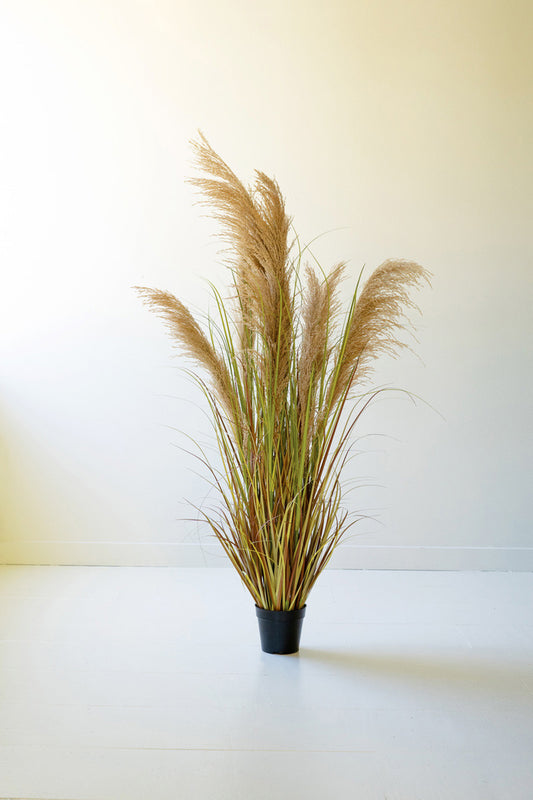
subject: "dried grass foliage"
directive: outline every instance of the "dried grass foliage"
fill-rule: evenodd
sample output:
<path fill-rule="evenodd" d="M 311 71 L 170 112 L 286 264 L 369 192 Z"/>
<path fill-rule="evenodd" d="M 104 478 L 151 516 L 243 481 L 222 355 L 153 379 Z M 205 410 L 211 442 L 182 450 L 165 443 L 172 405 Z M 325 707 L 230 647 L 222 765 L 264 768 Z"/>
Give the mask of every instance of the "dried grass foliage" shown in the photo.
<path fill-rule="evenodd" d="M 213 515 L 202 512 L 259 607 L 287 609 L 303 607 L 310 590 L 340 540 L 352 523 L 342 505 L 341 472 L 347 458 L 352 431 L 372 395 L 363 398 L 361 407 L 347 408 L 348 397 L 369 379 L 375 359 L 383 353 L 396 354 L 407 345 L 403 336 L 409 324 L 404 311 L 416 308 L 409 293 L 429 279 L 429 273 L 413 261 L 388 260 L 372 274 L 361 291 L 357 283 L 348 312 L 343 317 L 339 291 L 346 264 L 337 264 L 326 276 L 307 266 L 302 280 L 302 250 L 293 258 L 289 236 L 291 222 L 278 184 L 257 170 L 253 187 L 246 188 L 202 135 L 193 145 L 199 176 L 192 180 L 206 206 L 219 223 L 226 246 L 226 261 L 232 273 L 234 304 L 231 311 L 216 290 L 218 339 L 209 320 L 206 334 L 184 304 L 168 292 L 139 286 L 139 293 L 150 309 L 160 316 L 183 352 L 207 373 L 208 383 L 198 377 L 210 406 L 222 464 L 221 471 L 203 458 L 222 503 Z"/>

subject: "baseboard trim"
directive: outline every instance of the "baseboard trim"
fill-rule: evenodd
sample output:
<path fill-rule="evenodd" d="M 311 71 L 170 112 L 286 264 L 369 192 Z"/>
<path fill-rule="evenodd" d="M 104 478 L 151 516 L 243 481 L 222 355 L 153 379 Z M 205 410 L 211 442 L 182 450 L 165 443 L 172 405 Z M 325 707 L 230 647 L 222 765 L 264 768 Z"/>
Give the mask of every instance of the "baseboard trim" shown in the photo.
<path fill-rule="evenodd" d="M 229 567 L 229 562 L 217 541 L 205 543 L 129 542 L 73 542 L 5 541 L 0 543 L 0 565 L 55 565 L 193 567 Z M 343 569 L 440 570 L 533 571 L 533 547 L 453 546 L 415 546 L 363 545 L 345 544 L 338 547 L 329 564 L 330 568 Z"/>

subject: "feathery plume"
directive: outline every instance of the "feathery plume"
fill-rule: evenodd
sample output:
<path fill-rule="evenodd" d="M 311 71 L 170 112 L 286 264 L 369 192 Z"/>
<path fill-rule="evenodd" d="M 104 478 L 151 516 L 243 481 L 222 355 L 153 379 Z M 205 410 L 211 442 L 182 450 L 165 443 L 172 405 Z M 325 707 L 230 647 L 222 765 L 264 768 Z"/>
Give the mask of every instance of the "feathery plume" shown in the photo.
<path fill-rule="evenodd" d="M 409 296 L 409 289 L 418 286 L 424 281 L 429 282 L 429 272 L 414 261 L 390 259 L 386 261 L 373 272 L 356 300 L 345 336 L 338 349 L 338 366 L 331 385 L 330 400 L 333 406 L 350 387 L 354 380 L 359 384 L 364 383 L 371 373 L 373 360 L 383 353 L 388 353 L 396 357 L 398 351 L 409 346 L 398 336 L 407 329 L 404 308 L 418 309 Z"/>
<path fill-rule="evenodd" d="M 303 327 L 298 364 L 298 390 L 299 408 L 302 421 L 302 428 L 305 427 L 303 420 L 308 419 L 309 436 L 313 434 L 313 421 L 316 409 L 318 387 L 325 370 L 330 352 L 330 333 L 334 325 L 334 321 L 340 305 L 337 296 L 337 290 L 345 269 L 345 263 L 341 262 L 333 268 L 327 277 L 321 282 L 313 269 L 308 264 L 306 269 L 307 279 L 307 290 L 304 294 L 301 307 L 301 314 Z"/>
<path fill-rule="evenodd" d="M 145 287 L 134 287 L 149 308 L 162 318 L 171 337 L 177 341 L 185 354 L 206 370 L 210 377 L 219 398 L 231 419 L 235 419 L 235 411 L 234 394 L 229 373 L 223 360 L 216 352 L 213 346 L 189 310 L 182 302 L 169 292 Z"/>
<path fill-rule="evenodd" d="M 229 261 L 233 274 L 240 317 L 237 321 L 241 350 L 249 350 L 257 336 L 261 342 L 258 354 L 264 383 L 274 387 L 279 405 L 288 385 L 294 309 L 291 291 L 291 272 L 288 262 L 290 220 L 285 211 L 284 199 L 276 182 L 258 170 L 254 188 L 249 191 L 200 133 L 200 140 L 193 143 L 197 165 L 207 177 L 197 177 L 190 181 L 203 195 L 201 202 L 209 207 L 213 216 L 221 225 L 224 238 L 230 246 L 231 256 Z"/>

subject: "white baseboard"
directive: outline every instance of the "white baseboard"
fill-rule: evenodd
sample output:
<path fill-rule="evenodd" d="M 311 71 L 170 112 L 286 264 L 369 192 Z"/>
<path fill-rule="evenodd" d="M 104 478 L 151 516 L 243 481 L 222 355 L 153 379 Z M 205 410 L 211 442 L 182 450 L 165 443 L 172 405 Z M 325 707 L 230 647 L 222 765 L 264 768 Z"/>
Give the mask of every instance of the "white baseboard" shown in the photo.
<path fill-rule="evenodd" d="M 195 543 L 129 542 L 72 542 L 6 541 L 0 543 L 0 564 L 118 566 L 200 567 L 229 567 L 229 561 L 216 541 L 205 544 Z M 443 570 L 533 571 L 533 547 L 451 546 L 382 546 L 344 544 L 338 547 L 328 566 L 338 569 Z"/>

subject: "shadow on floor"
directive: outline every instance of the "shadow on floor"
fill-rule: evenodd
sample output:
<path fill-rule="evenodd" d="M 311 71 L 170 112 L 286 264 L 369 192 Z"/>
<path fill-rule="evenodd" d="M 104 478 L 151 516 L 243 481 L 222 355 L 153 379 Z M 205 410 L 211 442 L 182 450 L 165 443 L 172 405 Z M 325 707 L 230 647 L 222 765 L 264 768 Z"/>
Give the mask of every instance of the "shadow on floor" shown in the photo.
<path fill-rule="evenodd" d="M 300 652 L 300 658 L 319 664 L 333 672 L 339 670 L 355 679 L 361 675 L 370 673 L 388 680 L 406 681 L 440 688 L 461 689 L 474 693 L 479 692 L 488 693 L 492 696 L 521 695 L 525 703 L 533 704 L 533 668 L 525 663 L 525 655 L 520 663 L 502 655 L 502 660 L 475 657 L 467 653 L 463 659 L 458 656 L 430 656 L 423 654 L 400 654 L 394 651 L 386 652 L 339 651 L 302 648 Z"/>

